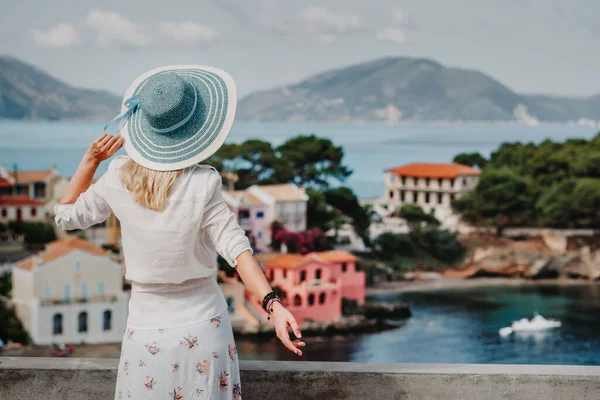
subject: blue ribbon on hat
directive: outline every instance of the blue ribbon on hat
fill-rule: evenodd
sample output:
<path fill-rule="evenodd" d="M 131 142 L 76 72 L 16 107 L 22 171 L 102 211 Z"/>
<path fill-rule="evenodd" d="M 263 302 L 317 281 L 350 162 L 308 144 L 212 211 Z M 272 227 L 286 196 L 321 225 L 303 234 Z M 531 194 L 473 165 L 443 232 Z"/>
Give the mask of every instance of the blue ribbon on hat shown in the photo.
<path fill-rule="evenodd" d="M 117 131 L 113 134 L 120 134 L 121 129 L 125 124 L 130 116 L 136 109 L 139 105 L 139 95 L 135 95 L 126 100 L 125 100 L 124 104 L 127 108 L 107 124 L 104 128 L 104 132 L 110 133 L 109 129 L 113 128 L 116 123 L 117 125 Z"/>

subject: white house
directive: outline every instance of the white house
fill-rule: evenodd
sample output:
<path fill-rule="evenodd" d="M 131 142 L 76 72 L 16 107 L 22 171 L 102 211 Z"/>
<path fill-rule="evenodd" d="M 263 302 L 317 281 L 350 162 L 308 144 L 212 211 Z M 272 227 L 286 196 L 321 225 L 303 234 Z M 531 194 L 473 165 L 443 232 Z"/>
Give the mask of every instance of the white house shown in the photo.
<path fill-rule="evenodd" d="M 299 232 L 306 230 L 307 222 L 307 206 L 308 196 L 303 189 L 293 184 L 280 184 L 278 185 L 254 185 L 243 191 L 224 191 L 223 196 L 230 209 L 237 215 L 240 225 L 246 232 L 257 250 L 266 251 L 271 241 L 270 226 L 275 221 L 280 221 L 288 231 Z"/>
<path fill-rule="evenodd" d="M 25 196 L 0 196 L 0 222 L 5 223 L 12 221 L 24 221 L 28 222 L 37 221 L 44 221 L 46 218 L 46 210 L 42 202 Z"/>
<path fill-rule="evenodd" d="M 68 178 L 61 176 L 55 166 L 51 166 L 50 170 L 36 171 L 9 171 L 5 165 L 0 165 L 0 196 L 8 196 L 12 195 L 29 197 L 42 203 L 48 213 L 52 213 L 54 205 L 57 203 L 65 191 L 68 184 Z"/>
<path fill-rule="evenodd" d="M 12 270 L 12 300 L 15 305 L 16 313 L 35 344 L 41 345 L 77 343 L 116 343 L 121 341 L 126 325 L 128 296 L 123 290 L 123 275 L 121 265 L 110 258 L 109 253 L 100 247 L 79 238 L 71 236 L 66 239 L 60 240 L 47 244 L 46 250 L 15 264 Z"/>
<path fill-rule="evenodd" d="M 475 189 L 479 180 L 480 170 L 456 163 L 450 164 L 436 164 L 414 163 L 412 164 L 386 170 L 384 175 L 385 191 L 384 199 L 389 208 L 397 208 L 407 204 L 416 204 L 422 207 L 426 213 L 433 212 L 437 219 L 444 223 L 456 220 L 451 207 L 452 201 Z"/>

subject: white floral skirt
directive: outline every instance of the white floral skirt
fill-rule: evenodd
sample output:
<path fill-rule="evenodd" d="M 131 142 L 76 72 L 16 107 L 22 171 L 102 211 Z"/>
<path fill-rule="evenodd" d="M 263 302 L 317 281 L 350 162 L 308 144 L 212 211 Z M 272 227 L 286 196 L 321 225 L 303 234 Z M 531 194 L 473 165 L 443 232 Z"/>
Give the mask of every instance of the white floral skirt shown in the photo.
<path fill-rule="evenodd" d="M 200 399 L 241 399 L 241 388 L 237 352 L 225 300 L 217 284 L 202 280 L 182 285 L 164 285 L 160 287 L 149 287 L 145 285 L 133 285 L 128 322 L 122 345 L 115 395 L 115 399 L 146 399 L 177 400 Z"/>

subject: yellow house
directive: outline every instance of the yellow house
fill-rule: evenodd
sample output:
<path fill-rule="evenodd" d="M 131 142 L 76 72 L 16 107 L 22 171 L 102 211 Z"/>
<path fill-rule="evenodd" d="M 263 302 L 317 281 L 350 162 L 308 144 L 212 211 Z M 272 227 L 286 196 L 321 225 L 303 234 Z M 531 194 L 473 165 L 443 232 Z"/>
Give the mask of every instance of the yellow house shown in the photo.
<path fill-rule="evenodd" d="M 27 330 L 34 343 L 41 345 L 68 343 L 116 343 L 121 341 L 126 324 L 128 296 L 123 290 L 122 271 L 121 264 L 113 260 L 108 251 L 78 237 L 71 236 L 67 238 L 49 243 L 44 251 L 34 255 L 14 265 L 12 269 L 13 288 L 12 293 L 17 315 Z"/>

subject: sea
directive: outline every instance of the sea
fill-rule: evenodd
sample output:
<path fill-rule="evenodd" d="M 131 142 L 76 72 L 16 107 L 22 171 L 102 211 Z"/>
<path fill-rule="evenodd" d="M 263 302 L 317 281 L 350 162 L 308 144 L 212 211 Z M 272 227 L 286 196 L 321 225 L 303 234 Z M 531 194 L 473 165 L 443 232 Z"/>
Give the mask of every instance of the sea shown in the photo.
<path fill-rule="evenodd" d="M 375 334 L 346 337 L 308 338 L 302 361 L 336 361 L 394 363 L 443 363 L 600 365 L 600 284 L 563 285 L 551 284 L 516 286 L 500 286 L 387 294 L 369 298 L 368 300 L 392 303 L 403 301 L 411 305 L 412 316 L 393 329 Z M 238 351 L 242 359 L 294 360 L 299 358 L 274 340 L 259 341 L 246 339 L 237 339 Z M 532 319 L 536 314 L 561 323 L 560 327 L 540 331 L 516 332 L 507 336 L 500 335 L 500 330 L 523 318 Z"/>
<path fill-rule="evenodd" d="M 451 162 L 454 156 L 463 152 L 479 152 L 486 157 L 502 143 L 519 141 L 538 143 L 546 139 L 561 141 L 570 138 L 591 138 L 599 131 L 600 127 L 560 124 L 531 126 L 515 124 L 412 124 L 387 125 L 373 124 L 261 123 L 237 122 L 227 141 L 238 142 L 253 138 L 271 142 L 275 146 L 298 134 L 313 134 L 330 139 L 335 145 L 343 147 L 344 153 L 343 161 L 354 173 L 343 184 L 350 187 L 362 199 L 381 197 L 384 192 L 383 173 L 386 169 L 413 162 L 433 162 L 440 163 Z M 102 133 L 103 122 L 80 122 L 0 121 L 0 163 L 12 168 L 15 163 L 20 170 L 46 169 L 55 164 L 61 174 L 70 176 L 74 173 L 83 153 L 96 136 Z M 107 165 L 100 165 L 98 176 L 105 171 Z"/>

